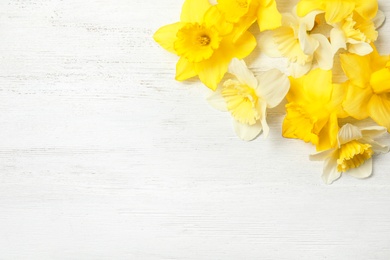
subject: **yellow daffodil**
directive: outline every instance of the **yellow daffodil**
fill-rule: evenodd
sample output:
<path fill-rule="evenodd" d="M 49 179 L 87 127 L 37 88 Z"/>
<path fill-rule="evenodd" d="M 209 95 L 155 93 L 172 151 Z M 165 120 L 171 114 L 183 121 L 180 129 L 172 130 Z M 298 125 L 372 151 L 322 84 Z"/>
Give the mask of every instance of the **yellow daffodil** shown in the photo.
<path fill-rule="evenodd" d="M 181 16 L 181 21 L 161 28 L 154 34 L 154 39 L 164 48 L 180 57 L 176 67 L 176 79 L 182 81 L 198 75 L 201 81 L 210 89 L 215 90 L 217 86 L 227 71 L 229 64 L 233 57 L 243 58 L 250 54 L 256 45 L 256 40 L 252 34 L 248 32 L 242 32 L 234 29 L 232 24 L 227 22 L 216 6 L 211 6 L 208 0 L 186 0 L 183 6 Z"/>
<path fill-rule="evenodd" d="M 332 72 L 319 69 L 317 69 L 300 78 L 296 78 L 290 77 L 290 81 L 291 85 L 290 90 L 286 97 L 289 103 L 286 106 L 287 114 L 283 123 L 283 136 L 287 138 L 296 138 L 314 144 L 319 151 L 328 149 L 336 146 L 337 142 L 338 122 L 338 117 L 345 116 L 341 109 L 341 105 L 344 95 L 344 86 L 332 83 Z"/>
<path fill-rule="evenodd" d="M 234 127 L 237 134 L 241 139 L 248 141 L 252 140 L 258 136 L 263 131 L 265 136 L 268 136 L 269 128 L 266 119 L 266 109 L 275 107 L 283 100 L 289 89 L 289 82 L 287 76 L 275 69 L 260 73 L 256 78 L 253 74 L 247 67 L 244 61 L 240 61 L 237 59 L 233 59 L 229 67 L 229 72 L 234 75 L 235 79 L 230 79 L 226 81 L 212 94 L 208 100 L 211 105 L 217 109 L 230 112 L 234 120 Z"/>
<path fill-rule="evenodd" d="M 378 5 L 377 0 L 301 0 L 298 4 L 298 16 L 304 16 L 311 12 L 315 10 L 320 10 L 325 11 L 325 18 L 328 23 L 333 24 L 340 22 L 354 12 L 354 11 L 361 16 L 364 20 L 369 20 L 373 19 L 376 15 L 378 9 Z"/>
<path fill-rule="evenodd" d="M 373 140 L 375 138 L 386 133 L 386 128 L 377 126 L 359 128 L 350 124 L 347 124 L 342 127 L 338 133 L 338 147 L 309 156 L 311 160 L 319 161 L 324 161 L 324 165 L 322 177 L 323 181 L 327 184 L 330 184 L 341 176 L 342 172 L 357 178 L 368 178 L 372 173 L 372 157 L 374 154 L 385 153 L 389 152 L 389 147 L 381 144 Z"/>
<path fill-rule="evenodd" d="M 246 29 L 257 20 L 260 30 L 261 31 L 275 29 L 281 25 L 281 16 L 277 8 L 276 1 L 274 0 L 218 0 L 217 8 L 223 13 L 228 21 L 239 25 Z"/>
<path fill-rule="evenodd" d="M 293 13 L 286 13 L 282 14 L 282 26 L 275 30 L 263 33 L 259 38 L 259 48 L 268 55 L 272 57 L 284 57 L 288 58 L 289 64 L 288 66 L 290 74 L 294 77 L 300 77 L 306 74 L 314 65 L 324 70 L 330 70 L 333 66 L 333 54 L 332 47 L 326 36 L 320 33 L 315 33 L 314 30 L 318 25 L 315 19 L 318 14 L 322 12 L 315 11 L 310 13 L 306 16 L 301 18 L 296 15 L 296 8 L 294 8 Z"/>
<path fill-rule="evenodd" d="M 344 19 L 340 22 L 335 24 L 330 34 L 330 39 L 335 53 L 340 49 L 345 49 L 349 52 L 357 54 L 363 56 L 368 54 L 372 52 L 373 50 L 370 44 L 377 40 L 378 34 L 376 30 L 378 28 L 384 23 L 385 17 L 382 11 L 378 10 L 377 16 L 372 20 L 366 20 L 361 16 L 355 12 L 349 15 Z"/>
<path fill-rule="evenodd" d="M 378 124 L 385 127 L 390 131 L 390 56 L 380 56 L 375 49 L 370 55 L 360 56 L 353 54 L 344 54 L 340 55 L 342 68 L 350 80 L 347 83 L 347 93 L 343 105 L 344 110 L 351 116 L 359 120 L 370 117 Z"/>

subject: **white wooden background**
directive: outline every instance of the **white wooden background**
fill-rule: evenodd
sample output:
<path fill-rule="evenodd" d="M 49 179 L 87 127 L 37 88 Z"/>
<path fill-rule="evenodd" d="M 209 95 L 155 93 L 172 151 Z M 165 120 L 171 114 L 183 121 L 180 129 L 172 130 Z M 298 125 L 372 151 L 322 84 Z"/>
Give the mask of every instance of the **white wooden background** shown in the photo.
<path fill-rule="evenodd" d="M 205 102 L 206 90 L 197 80 L 181 83 L 173 81 L 176 57 L 160 48 L 150 37 L 160 26 L 178 21 L 183 0 L 0 0 L 0 259 L 390 259 L 390 154 L 375 158 L 373 178 L 361 181 L 345 176 L 330 186 L 323 185 L 321 178 L 322 163 L 307 160 L 313 148 L 300 141 L 281 139 L 281 114 L 270 118 L 271 134 L 267 140 L 261 138 L 249 143 L 240 141 L 233 133 L 230 116 L 214 110 Z M 390 53 L 390 21 L 380 31 L 379 50 Z M 284 64 L 265 59 L 257 63 L 252 55 L 250 65 L 256 71 Z M 390 17 L 390 1 L 380 0 L 381 9 Z M 283 12 L 291 6 L 291 1 L 281 0 L 277 2 Z"/>

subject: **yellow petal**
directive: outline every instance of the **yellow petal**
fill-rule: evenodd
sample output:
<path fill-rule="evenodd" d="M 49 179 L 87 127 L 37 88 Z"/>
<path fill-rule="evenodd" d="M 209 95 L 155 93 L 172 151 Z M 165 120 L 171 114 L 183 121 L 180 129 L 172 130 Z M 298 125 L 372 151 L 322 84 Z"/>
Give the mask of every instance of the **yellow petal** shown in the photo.
<path fill-rule="evenodd" d="M 371 44 L 372 48 L 373 46 L 373 51 L 370 55 L 371 61 L 371 67 L 372 71 L 376 71 L 381 69 L 386 66 L 390 59 L 390 55 L 380 55 L 377 50 L 377 49 L 374 44 Z"/>
<path fill-rule="evenodd" d="M 244 32 L 237 40 L 232 43 L 233 44 L 230 48 L 232 49 L 226 50 L 227 53 L 231 53 L 231 58 L 235 57 L 239 59 L 243 59 L 246 57 L 253 51 L 257 44 L 256 39 L 250 32 Z"/>
<path fill-rule="evenodd" d="M 203 17 L 206 12 L 211 5 L 209 1 L 207 0 L 186 0 L 183 5 L 182 10 L 181 17 L 180 17 L 182 22 L 196 23 L 200 23 L 201 24 L 203 20 Z"/>
<path fill-rule="evenodd" d="M 178 62 L 176 66 L 176 77 L 175 79 L 179 81 L 183 81 L 188 79 L 197 75 L 196 71 L 194 69 L 194 64 L 189 62 L 188 60 L 183 57 L 181 57 Z"/>
<path fill-rule="evenodd" d="M 329 118 L 328 122 L 327 123 L 322 129 L 319 134 L 319 141 L 316 147 L 317 151 L 322 151 L 327 150 L 331 148 L 335 148 L 337 145 L 337 139 L 339 127 L 338 126 L 337 114 L 336 113 L 332 113 Z"/>
<path fill-rule="evenodd" d="M 370 87 L 362 88 L 354 85 L 350 83 L 348 86 L 346 97 L 342 105 L 344 109 L 348 114 L 356 119 L 361 120 L 366 118 L 370 115 L 368 115 L 367 105 L 370 100 L 372 93 L 372 91 Z"/>
<path fill-rule="evenodd" d="M 383 94 L 381 95 L 373 95 L 367 106 L 370 117 L 377 123 L 382 126 L 386 127 L 389 132 L 390 132 L 390 95 L 388 94 Z"/>
<path fill-rule="evenodd" d="M 370 77 L 371 70 L 370 65 L 370 59 L 369 55 L 365 56 L 361 56 L 354 54 L 342 54 L 340 55 L 341 65 L 343 69 L 343 70 L 349 79 L 350 79 L 351 83 L 362 88 L 366 86 L 369 81 Z"/>
<path fill-rule="evenodd" d="M 355 9 L 364 19 L 369 20 L 373 19 L 376 15 L 378 11 L 378 2 L 375 0 L 376 1 L 360 0 L 354 0 L 356 3 L 356 7 Z"/>
<path fill-rule="evenodd" d="M 374 93 L 379 94 L 390 92 L 390 72 L 388 68 L 384 68 L 382 69 L 377 71 L 371 74 L 370 84 L 373 89 Z"/>
<path fill-rule="evenodd" d="M 217 5 L 219 10 L 223 13 L 225 14 L 226 18 L 229 22 L 236 23 L 238 22 L 240 18 L 247 14 L 250 4 L 251 1 L 245 0 L 219 0 Z"/>
<path fill-rule="evenodd" d="M 153 36 L 154 40 L 161 46 L 168 51 L 176 54 L 176 52 L 174 49 L 174 43 L 176 39 L 176 35 L 179 30 L 185 25 L 185 23 L 179 22 L 178 23 L 170 24 L 162 27 L 157 30 Z"/>
<path fill-rule="evenodd" d="M 350 14 L 352 13 L 355 7 L 355 3 L 353 1 L 345 0 L 332 1 L 328 0 L 327 2 L 326 0 L 326 9 L 325 18 L 328 23 L 334 24 L 340 22 Z"/>
<path fill-rule="evenodd" d="M 298 3 L 297 8 L 297 12 L 300 17 L 306 16 L 309 13 L 314 10 L 325 10 L 325 6 L 322 0 L 302 0 Z"/>
<path fill-rule="evenodd" d="M 273 1 L 269 1 L 269 3 L 265 3 L 265 5 L 260 5 L 258 10 L 257 19 L 260 30 L 261 31 L 267 30 L 271 30 L 277 28 L 281 26 L 281 23 L 282 17 L 277 8 L 277 4 L 276 4 L 275 0 L 271 0 Z"/>

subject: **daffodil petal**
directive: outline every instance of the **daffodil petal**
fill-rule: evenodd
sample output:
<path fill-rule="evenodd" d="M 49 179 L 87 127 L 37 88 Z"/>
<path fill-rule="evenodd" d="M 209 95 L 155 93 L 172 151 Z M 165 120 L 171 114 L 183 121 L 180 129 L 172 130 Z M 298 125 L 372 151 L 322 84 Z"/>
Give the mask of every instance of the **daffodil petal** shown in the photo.
<path fill-rule="evenodd" d="M 335 113 L 330 114 L 330 115 L 328 120 L 322 129 L 319 134 L 319 140 L 317 145 L 316 146 L 317 151 L 321 151 L 336 147 L 337 145 L 337 137 L 339 128 L 338 125 L 337 114 Z"/>
<path fill-rule="evenodd" d="M 341 128 L 338 133 L 338 138 L 339 146 L 349 142 L 355 140 L 362 138 L 363 136 L 359 128 L 351 124 L 348 123 L 341 127 Z"/>
<path fill-rule="evenodd" d="M 317 40 L 319 44 L 319 45 L 314 54 L 314 56 L 320 68 L 324 70 L 329 70 L 333 68 L 333 57 L 332 53 L 333 53 L 332 47 L 328 40 L 324 35 L 318 34 L 314 34 L 310 36 Z"/>
<path fill-rule="evenodd" d="M 317 15 L 324 12 L 325 11 L 312 11 L 300 19 L 301 25 L 303 27 L 307 30 L 305 31 L 311 31 L 313 28 L 315 23 L 315 19 Z"/>
<path fill-rule="evenodd" d="M 340 54 L 340 58 L 342 67 L 346 75 L 350 80 L 353 84 L 363 88 L 369 81 L 371 72 L 370 63 L 370 57 L 368 56 L 360 56 L 353 54 Z"/>
<path fill-rule="evenodd" d="M 377 13 L 378 9 L 378 1 L 357 0 L 356 0 L 354 0 L 356 4 L 356 12 L 358 12 L 364 19 L 369 20 L 374 18 Z"/>
<path fill-rule="evenodd" d="M 254 139 L 260 134 L 262 130 L 262 126 L 259 120 L 255 125 L 253 125 L 243 124 L 235 120 L 233 122 L 234 128 L 236 133 L 239 138 L 245 141 L 250 141 Z"/>
<path fill-rule="evenodd" d="M 351 14 L 355 7 L 355 3 L 352 1 L 327 1 L 326 11 L 325 14 L 325 18 L 328 23 L 333 24 L 337 23 L 341 21 L 350 14 Z"/>
<path fill-rule="evenodd" d="M 386 19 L 385 13 L 380 10 L 378 10 L 377 14 L 373 20 L 371 21 L 373 22 L 376 29 L 377 29 L 383 25 Z"/>
<path fill-rule="evenodd" d="M 153 36 L 154 40 L 162 47 L 168 51 L 173 53 L 176 54 L 176 52 L 174 49 L 174 43 L 176 39 L 176 35 L 179 30 L 183 27 L 185 23 L 179 22 L 171 24 L 162 27 L 157 30 Z"/>
<path fill-rule="evenodd" d="M 297 13 L 300 17 L 304 17 L 305 16 L 310 12 L 314 10 L 324 10 L 324 7 L 322 1 L 314 0 L 300 0 L 297 6 Z"/>
<path fill-rule="evenodd" d="M 312 67 L 312 63 L 307 63 L 303 65 L 296 63 L 289 62 L 288 67 L 289 72 L 293 78 L 299 78 L 305 75 L 309 72 Z"/>
<path fill-rule="evenodd" d="M 243 60 L 238 60 L 237 58 L 233 58 L 229 65 L 228 71 L 232 74 L 236 76 L 240 83 L 245 84 L 253 88 L 257 86 L 258 84 L 256 77 L 253 74 L 247 67 L 247 66 Z"/>
<path fill-rule="evenodd" d="M 330 39 L 333 51 L 333 53 L 335 53 L 340 49 L 347 49 L 347 45 L 346 42 L 347 40 L 344 33 L 341 29 L 337 28 L 333 28 L 330 32 Z"/>
<path fill-rule="evenodd" d="M 356 168 L 353 168 L 345 172 L 348 174 L 356 178 L 362 179 L 371 176 L 372 172 L 372 158 L 368 158 L 363 164 Z"/>
<path fill-rule="evenodd" d="M 260 73 L 257 77 L 259 84 L 256 90 L 261 97 L 266 101 L 268 108 L 272 108 L 277 106 L 284 98 L 289 91 L 290 83 L 288 77 L 277 69 L 272 69 L 265 72 Z"/>
<path fill-rule="evenodd" d="M 351 54 L 352 53 L 362 56 L 370 54 L 373 50 L 373 49 L 369 43 L 364 42 L 360 42 L 355 44 L 350 44 L 348 48 L 348 50 Z"/>
<path fill-rule="evenodd" d="M 233 46 L 229 48 L 227 53 L 233 53 L 233 57 L 235 57 L 239 59 L 242 59 L 246 57 L 253 51 L 257 44 L 256 39 L 250 32 L 244 32 L 238 40 L 234 42 L 234 46 Z"/>
<path fill-rule="evenodd" d="M 367 106 L 370 117 L 377 123 L 387 128 L 388 131 L 390 131 L 390 100 L 389 100 L 387 95 L 385 94 L 381 94 L 383 95 L 372 95 L 372 96 Z"/>
<path fill-rule="evenodd" d="M 362 138 L 362 139 L 358 141 L 362 142 L 367 143 L 371 145 L 371 149 L 373 150 L 375 154 L 384 154 L 389 152 L 389 146 L 381 144 L 368 138 Z M 385 130 L 386 132 L 386 129 Z"/>
<path fill-rule="evenodd" d="M 387 131 L 387 129 L 385 127 L 381 126 L 368 126 L 370 127 L 365 127 L 361 128 L 361 133 L 362 131 L 363 136 L 373 139 L 382 135 L 386 133 Z"/>
<path fill-rule="evenodd" d="M 302 50 L 306 55 L 312 55 L 317 48 L 318 48 L 319 44 L 315 37 L 312 37 L 308 34 L 306 29 L 305 26 L 300 26 L 299 29 L 298 35 L 298 39 L 300 43 Z"/>
<path fill-rule="evenodd" d="M 181 57 L 176 65 L 176 75 L 175 79 L 179 81 L 183 81 L 188 79 L 197 75 L 197 74 L 194 68 L 194 64 L 187 61 L 189 60 L 185 59 L 187 58 Z"/>
<path fill-rule="evenodd" d="M 223 97 L 221 93 L 221 88 L 219 87 L 207 97 L 207 100 L 210 105 L 216 109 L 223 112 L 227 112 L 228 110 L 226 101 Z"/>
<path fill-rule="evenodd" d="M 360 120 L 364 119 L 368 117 L 368 114 L 367 105 L 370 100 L 372 93 L 371 89 L 369 87 L 363 88 L 358 87 L 352 84 L 350 84 L 349 83 L 347 92 L 346 97 L 342 105 L 344 109 L 348 114 L 356 119 Z"/>
<path fill-rule="evenodd" d="M 185 0 L 184 4 L 183 5 L 180 20 L 181 18 L 181 22 L 196 23 L 197 23 L 201 24 L 203 19 L 204 15 L 211 5 L 209 1 L 210 0 Z"/>
<path fill-rule="evenodd" d="M 324 164 L 323 172 L 322 177 L 323 181 L 327 184 L 331 184 L 336 180 L 340 178 L 341 174 L 341 172 L 338 172 L 337 167 L 337 157 L 336 159 L 334 155 L 325 159 Z"/>
<path fill-rule="evenodd" d="M 261 124 L 263 131 L 264 138 L 268 137 L 268 136 L 270 129 L 268 124 L 266 120 L 267 116 L 266 109 L 267 109 L 267 105 L 263 103 L 260 103 L 261 108 Z"/>
<path fill-rule="evenodd" d="M 258 46 L 259 50 L 260 48 L 260 52 L 262 52 L 271 57 L 282 57 L 282 55 L 279 50 L 278 46 L 275 42 L 273 38 L 273 31 L 271 30 L 267 31 L 265 31 L 259 34 L 259 37 L 257 38 Z"/>
<path fill-rule="evenodd" d="M 271 30 L 277 28 L 281 26 L 281 15 L 277 9 L 277 5 L 275 0 L 271 0 L 269 4 L 264 6 L 260 6 L 258 12 L 257 19 L 260 30 L 260 31 Z"/>
<path fill-rule="evenodd" d="M 327 149 L 329 150 L 322 151 L 309 155 L 309 160 L 314 161 L 323 161 L 327 158 L 334 152 L 335 152 L 335 149 Z"/>

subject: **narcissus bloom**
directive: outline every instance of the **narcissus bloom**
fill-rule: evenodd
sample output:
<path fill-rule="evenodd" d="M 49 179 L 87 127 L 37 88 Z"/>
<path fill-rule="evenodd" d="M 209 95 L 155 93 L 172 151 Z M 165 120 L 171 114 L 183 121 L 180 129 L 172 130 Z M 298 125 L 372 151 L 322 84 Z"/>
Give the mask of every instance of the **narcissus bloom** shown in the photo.
<path fill-rule="evenodd" d="M 335 53 L 340 49 L 345 49 L 349 52 L 357 54 L 363 56 L 371 53 L 373 49 L 370 44 L 376 41 L 379 33 L 375 30 L 383 24 L 385 17 L 382 11 L 378 10 L 377 16 L 372 20 L 366 20 L 356 12 L 349 15 L 339 23 L 335 24 L 330 34 L 330 39 Z"/>
<path fill-rule="evenodd" d="M 240 61 L 237 59 L 233 59 L 229 67 L 229 72 L 236 77 L 225 81 L 208 99 L 210 104 L 217 109 L 230 112 L 234 120 L 234 127 L 237 134 L 241 139 L 248 141 L 252 140 L 258 136 L 263 131 L 265 136 L 268 136 L 269 128 L 266 119 L 266 109 L 275 107 L 283 100 L 289 89 L 289 82 L 287 76 L 275 69 L 260 73 L 256 78 L 253 74 L 247 67 L 244 61 Z"/>
<path fill-rule="evenodd" d="M 364 19 L 369 20 L 373 19 L 376 15 L 378 9 L 378 5 L 377 0 L 300 0 L 297 7 L 299 16 L 304 16 L 312 11 L 316 10 L 320 10 L 325 11 L 325 18 L 327 22 L 332 24 L 340 22 L 355 11 L 358 14 Z"/>
<path fill-rule="evenodd" d="M 277 28 L 281 25 L 281 16 L 277 8 L 276 1 L 274 0 L 218 0 L 217 8 L 223 13 L 226 18 L 226 20 L 232 23 L 238 24 L 246 29 L 257 20 L 260 30 L 260 31 L 269 30 Z"/>
<path fill-rule="evenodd" d="M 319 151 L 331 148 L 337 145 L 338 122 L 337 118 L 345 116 L 341 108 L 341 104 L 344 96 L 344 86 L 332 83 L 332 71 L 317 69 L 312 71 L 308 74 L 300 78 L 296 78 L 290 77 L 291 86 L 289 92 L 286 96 L 289 103 L 286 106 L 287 114 L 284 120 L 282 129 L 284 138 L 296 138 L 314 144 Z"/>
<path fill-rule="evenodd" d="M 390 131 L 390 56 L 380 56 L 375 49 L 370 55 L 360 56 L 353 54 L 344 54 L 340 55 L 342 68 L 349 79 L 347 83 L 347 92 L 343 106 L 344 110 L 351 116 L 359 120 L 370 117 L 378 124 L 385 127 Z"/>
<path fill-rule="evenodd" d="M 282 14 L 282 26 L 272 31 L 266 32 L 260 35 L 259 41 L 261 50 L 271 57 L 284 57 L 288 58 L 289 64 L 289 72 L 294 77 L 300 77 L 306 74 L 313 66 L 313 64 L 318 64 L 318 67 L 324 70 L 330 70 L 333 66 L 333 56 L 332 47 L 326 36 L 320 33 L 311 33 L 316 23 L 315 19 L 318 14 L 323 12 L 314 11 L 310 13 L 306 16 L 301 18 L 296 15 L 296 9 L 294 8 L 293 13 L 286 13 Z"/>
<path fill-rule="evenodd" d="M 322 177 L 326 184 L 330 184 L 341 176 L 342 172 L 357 178 L 368 178 L 372 173 L 372 155 L 380 153 L 386 153 L 389 151 L 389 147 L 381 144 L 373 140 L 375 138 L 386 133 L 386 128 L 377 126 L 359 128 L 350 124 L 345 124 L 340 130 L 338 134 L 338 147 L 309 156 L 311 160 L 324 160 L 324 165 Z"/>
<path fill-rule="evenodd" d="M 183 6 L 181 16 L 181 21 L 161 28 L 154 34 L 154 39 L 165 49 L 176 54 L 180 57 L 176 67 L 176 79 L 182 81 L 198 75 L 201 81 L 210 89 L 215 90 L 218 84 L 226 72 L 230 62 L 234 57 L 243 58 L 250 54 L 256 45 L 256 40 L 251 33 L 234 29 L 232 24 L 227 22 L 215 6 L 211 6 L 208 0 L 186 0 Z"/>

